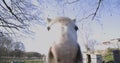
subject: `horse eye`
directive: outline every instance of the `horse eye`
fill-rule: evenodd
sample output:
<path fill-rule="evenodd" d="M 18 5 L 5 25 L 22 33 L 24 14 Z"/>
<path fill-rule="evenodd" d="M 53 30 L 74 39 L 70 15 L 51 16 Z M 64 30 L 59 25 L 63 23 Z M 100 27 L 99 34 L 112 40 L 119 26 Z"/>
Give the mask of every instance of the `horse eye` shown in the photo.
<path fill-rule="evenodd" d="M 78 29 L 78 27 L 76 25 L 74 29 L 77 31 Z"/>
<path fill-rule="evenodd" d="M 50 29 L 50 27 L 47 27 L 48 32 Z"/>

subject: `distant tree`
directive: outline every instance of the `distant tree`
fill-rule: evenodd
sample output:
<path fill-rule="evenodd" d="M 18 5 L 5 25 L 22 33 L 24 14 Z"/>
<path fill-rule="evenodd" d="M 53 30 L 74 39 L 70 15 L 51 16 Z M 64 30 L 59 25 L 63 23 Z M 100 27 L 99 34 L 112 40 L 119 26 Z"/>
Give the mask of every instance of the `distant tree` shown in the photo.
<path fill-rule="evenodd" d="M 42 55 L 40 53 L 36 52 L 34 52 L 33 56 L 36 57 L 41 57 Z"/>
<path fill-rule="evenodd" d="M 113 61 L 113 50 L 115 49 L 112 48 L 108 48 L 106 53 L 104 54 L 103 58 L 105 61 L 106 62 Z"/>
<path fill-rule="evenodd" d="M 12 45 L 12 39 L 11 38 L 6 36 L 2 36 L 1 38 L 0 36 L 0 56 L 8 56 L 10 49 L 11 51 Z"/>
<path fill-rule="evenodd" d="M 15 42 L 13 43 L 12 44 L 12 48 L 10 52 L 10 56 L 15 57 L 23 57 L 24 56 L 25 48 L 24 44 L 21 42 Z"/>
<path fill-rule="evenodd" d="M 17 57 L 23 57 L 24 55 L 24 51 L 18 50 L 20 49 L 16 49 L 12 52 L 14 52 L 14 56 Z"/>
<path fill-rule="evenodd" d="M 43 56 L 39 53 L 37 52 L 27 52 L 25 53 L 27 57 L 31 58 L 32 57 L 38 57 L 39 58 Z"/>
<path fill-rule="evenodd" d="M 24 55 L 25 47 L 23 43 L 21 42 L 13 42 L 12 38 L 9 36 L 4 36 L 6 35 L 0 37 L 0 57 L 3 56 L 10 56 L 14 57 L 12 56 L 16 57 L 20 57 Z"/>
<path fill-rule="evenodd" d="M 30 24 L 30 22 L 36 22 L 34 20 L 40 21 L 39 20 L 38 16 L 37 18 L 36 15 L 32 14 L 34 8 L 35 10 L 36 8 L 37 7 L 32 4 L 31 3 L 30 1 L 26 0 L 0 0 L 0 30 L 1 36 L 5 35 L 5 34 L 9 35 L 12 34 L 16 35 L 15 31 L 18 30 L 19 32 L 20 29 L 24 29 L 28 28 L 28 27 Z"/>
<path fill-rule="evenodd" d="M 18 50 L 25 51 L 25 47 L 23 43 L 21 42 L 16 42 L 12 43 L 12 50 Z"/>

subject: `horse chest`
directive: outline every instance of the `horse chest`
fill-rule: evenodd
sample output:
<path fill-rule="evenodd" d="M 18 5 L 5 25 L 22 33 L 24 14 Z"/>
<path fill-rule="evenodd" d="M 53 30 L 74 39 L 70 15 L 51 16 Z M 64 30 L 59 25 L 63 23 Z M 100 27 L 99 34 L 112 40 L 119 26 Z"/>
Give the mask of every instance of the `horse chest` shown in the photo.
<path fill-rule="evenodd" d="M 76 55 L 74 54 L 76 54 L 78 49 L 76 43 L 69 42 L 71 43 L 67 42 L 69 43 L 62 43 L 54 44 L 53 47 L 53 52 L 56 56 L 57 57 L 61 58 L 66 57 L 66 58 L 73 57 L 73 59 Z"/>

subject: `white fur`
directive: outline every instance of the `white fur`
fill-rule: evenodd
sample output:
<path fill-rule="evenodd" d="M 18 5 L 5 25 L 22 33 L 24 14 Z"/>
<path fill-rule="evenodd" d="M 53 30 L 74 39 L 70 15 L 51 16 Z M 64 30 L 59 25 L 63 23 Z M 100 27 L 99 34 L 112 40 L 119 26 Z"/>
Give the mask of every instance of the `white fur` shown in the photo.
<path fill-rule="evenodd" d="M 82 63 L 82 57 L 81 52 L 79 46 L 77 42 L 77 32 L 74 27 L 75 27 L 75 22 L 68 18 L 59 18 L 54 20 L 53 21 L 53 22 L 50 21 L 48 25 L 50 27 L 49 34 L 52 44 L 51 45 L 51 49 L 48 51 L 53 53 L 51 54 L 53 54 L 55 59 L 54 59 L 56 61 L 53 61 L 53 59 L 51 58 L 50 57 L 48 58 L 52 60 L 49 60 L 51 61 L 47 63 L 58 63 L 57 58 L 58 60 L 58 55 L 60 59 L 61 57 L 62 59 L 60 63 L 75 63 L 76 60 L 77 63 Z M 80 61 L 77 57 L 76 59 L 76 55 L 78 54 L 78 52 L 80 53 L 79 57 L 81 58 Z M 73 61 L 74 57 L 75 59 L 75 61 Z M 62 56 L 67 55 L 64 57 Z M 50 54 L 51 53 L 47 54 L 50 55 Z M 62 20 L 64 21 L 61 21 Z"/>

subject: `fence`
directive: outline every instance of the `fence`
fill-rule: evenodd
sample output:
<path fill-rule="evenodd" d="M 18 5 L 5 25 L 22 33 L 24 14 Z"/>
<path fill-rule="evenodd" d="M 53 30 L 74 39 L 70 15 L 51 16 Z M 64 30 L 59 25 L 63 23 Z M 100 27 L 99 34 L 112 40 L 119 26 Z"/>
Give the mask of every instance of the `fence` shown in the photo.
<path fill-rule="evenodd" d="M 25 63 L 44 63 L 45 59 L 45 57 L 40 58 L 36 57 L 30 57 L 32 58 L 24 57 L 1 57 L 0 59 L 0 63 L 10 63 L 15 62 L 16 63 L 17 62 L 22 63 L 20 62 Z"/>
<path fill-rule="evenodd" d="M 120 51 L 118 50 L 113 50 L 113 55 L 112 53 L 113 59 L 113 61 L 104 62 L 103 59 L 102 55 L 97 55 L 99 54 L 95 55 L 97 54 L 91 54 L 91 62 L 89 63 L 120 63 Z M 84 58 L 84 63 L 87 63 L 87 59 L 85 55 Z"/>
<path fill-rule="evenodd" d="M 32 58 L 24 57 L 19 57 L 21 58 L 15 57 L 1 57 L 0 59 L 0 63 L 5 62 L 8 63 L 9 61 L 9 63 L 13 61 L 32 61 L 36 61 L 36 62 L 37 63 L 37 61 L 40 61 L 38 63 L 40 62 L 44 63 L 42 62 L 45 62 L 46 57 L 36 58 L 38 57 L 30 57 Z M 101 55 L 97 55 L 93 54 L 91 56 L 91 63 L 103 63 L 102 60 L 102 56 Z M 113 53 L 114 63 L 120 63 L 120 54 L 119 50 L 114 50 Z M 84 59 L 84 63 L 87 63 L 86 60 L 87 62 L 86 55 L 83 55 Z M 31 62 L 33 63 L 35 62 L 33 62 Z M 112 61 L 111 63 L 113 63 Z M 2 61 L 3 62 L 1 62 L 1 61 Z M 8 62 L 6 62 L 6 61 L 7 61 Z M 108 61 L 108 63 L 109 63 L 109 62 Z"/>

